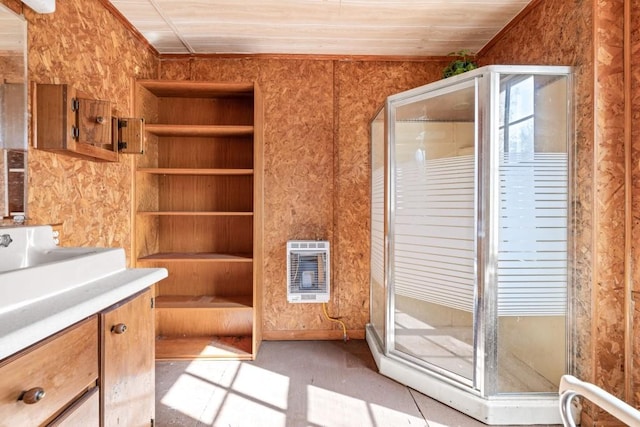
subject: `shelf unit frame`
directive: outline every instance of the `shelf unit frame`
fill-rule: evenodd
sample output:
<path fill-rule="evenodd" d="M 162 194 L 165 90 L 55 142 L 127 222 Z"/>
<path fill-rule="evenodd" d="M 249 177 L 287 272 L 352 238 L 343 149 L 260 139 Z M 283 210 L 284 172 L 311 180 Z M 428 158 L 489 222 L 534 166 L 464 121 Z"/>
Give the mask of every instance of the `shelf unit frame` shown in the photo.
<path fill-rule="evenodd" d="M 263 204 L 263 102 L 258 84 L 159 80 L 136 80 L 134 86 L 135 114 L 145 118 L 145 153 L 136 158 L 132 222 L 135 232 L 132 241 L 132 253 L 137 267 L 166 267 L 170 276 L 154 287 L 156 313 L 156 359 L 163 360 L 198 359 L 255 360 L 262 338 Z"/>

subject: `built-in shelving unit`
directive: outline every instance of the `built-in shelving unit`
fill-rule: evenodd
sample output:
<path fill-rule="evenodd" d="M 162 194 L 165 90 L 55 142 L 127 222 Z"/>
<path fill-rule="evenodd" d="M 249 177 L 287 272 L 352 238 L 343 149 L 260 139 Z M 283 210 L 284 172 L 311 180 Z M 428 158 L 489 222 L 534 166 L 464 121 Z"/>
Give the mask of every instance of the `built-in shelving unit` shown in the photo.
<path fill-rule="evenodd" d="M 222 358 L 251 359 L 256 355 L 261 338 L 262 209 L 262 103 L 258 87 L 252 83 L 222 83 L 183 81 L 143 80 L 136 83 L 136 115 L 145 118 L 146 153 L 137 159 L 134 251 L 138 267 L 166 267 L 170 276 L 155 287 L 156 328 L 156 359 Z"/>

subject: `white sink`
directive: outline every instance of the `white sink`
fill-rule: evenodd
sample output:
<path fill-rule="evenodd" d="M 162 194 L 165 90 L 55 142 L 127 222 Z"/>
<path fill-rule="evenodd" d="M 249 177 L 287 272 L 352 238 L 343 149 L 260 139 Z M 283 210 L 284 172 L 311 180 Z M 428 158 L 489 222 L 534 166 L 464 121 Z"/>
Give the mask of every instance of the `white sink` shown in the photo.
<path fill-rule="evenodd" d="M 0 314 L 11 311 L 58 294 L 66 292 L 107 276 L 126 269 L 126 260 L 123 248 L 108 249 L 98 248 L 68 248 L 58 247 L 51 226 L 22 226 L 18 227 L 0 227 L 0 236 L 9 235 L 12 242 L 6 247 L 0 246 Z"/>

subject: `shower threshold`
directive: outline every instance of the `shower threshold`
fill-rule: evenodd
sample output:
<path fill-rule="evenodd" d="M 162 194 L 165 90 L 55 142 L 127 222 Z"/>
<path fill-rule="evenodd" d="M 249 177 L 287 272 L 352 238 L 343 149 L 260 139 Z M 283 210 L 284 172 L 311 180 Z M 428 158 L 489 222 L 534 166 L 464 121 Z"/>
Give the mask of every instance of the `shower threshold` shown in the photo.
<path fill-rule="evenodd" d="M 502 395 L 486 397 L 480 395 L 478 391 L 429 370 L 421 366 L 413 364 L 392 354 L 385 354 L 380 347 L 372 326 L 368 324 L 366 328 L 366 339 L 380 373 L 412 388 L 488 425 L 503 425 L 562 424 L 558 404 L 558 393 L 526 393 Z"/>

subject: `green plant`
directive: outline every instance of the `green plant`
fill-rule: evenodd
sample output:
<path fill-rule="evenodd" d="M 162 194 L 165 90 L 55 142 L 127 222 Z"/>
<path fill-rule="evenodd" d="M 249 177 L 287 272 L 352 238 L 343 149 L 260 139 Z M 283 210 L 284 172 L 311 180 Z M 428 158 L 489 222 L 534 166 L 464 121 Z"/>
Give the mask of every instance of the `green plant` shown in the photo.
<path fill-rule="evenodd" d="M 445 78 L 463 73 L 477 68 L 477 64 L 468 57 L 474 56 L 467 50 L 459 50 L 461 51 L 453 52 L 449 53 L 449 56 L 455 56 L 459 58 L 451 62 L 443 71 L 443 78 Z"/>

